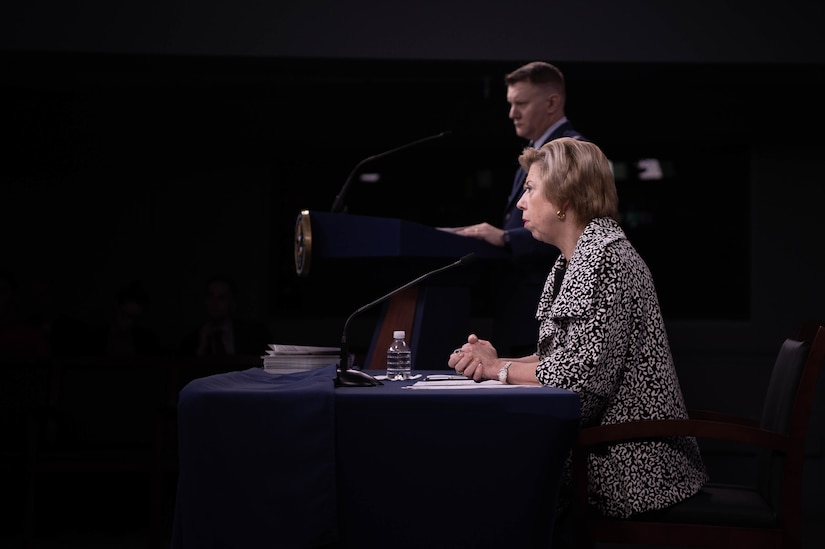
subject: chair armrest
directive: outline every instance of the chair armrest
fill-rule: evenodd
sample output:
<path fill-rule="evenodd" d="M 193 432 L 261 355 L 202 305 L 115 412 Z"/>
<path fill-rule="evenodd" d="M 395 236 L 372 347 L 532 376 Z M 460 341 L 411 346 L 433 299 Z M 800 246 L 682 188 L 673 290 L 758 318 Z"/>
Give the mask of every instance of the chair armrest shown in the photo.
<path fill-rule="evenodd" d="M 688 413 L 690 419 L 700 420 L 715 421 L 749 426 L 754 427 L 758 427 L 759 423 L 757 419 L 710 410 L 690 409 Z"/>
<path fill-rule="evenodd" d="M 790 440 L 787 435 L 743 424 L 693 419 L 668 419 L 666 420 L 645 420 L 590 427 L 582 429 L 574 445 L 579 450 L 596 445 L 610 444 L 675 436 L 684 436 L 732 441 L 785 452 Z"/>

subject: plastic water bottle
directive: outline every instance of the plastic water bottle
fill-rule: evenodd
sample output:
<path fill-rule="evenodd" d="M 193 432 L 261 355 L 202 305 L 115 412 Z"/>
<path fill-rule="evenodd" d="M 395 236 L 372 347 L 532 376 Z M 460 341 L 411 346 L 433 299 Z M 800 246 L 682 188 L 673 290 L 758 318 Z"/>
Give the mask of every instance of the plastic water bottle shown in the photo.
<path fill-rule="evenodd" d="M 402 380 L 411 378 L 411 352 L 405 340 L 405 331 L 401 330 L 397 330 L 393 332 L 393 341 L 387 351 L 387 380 Z"/>

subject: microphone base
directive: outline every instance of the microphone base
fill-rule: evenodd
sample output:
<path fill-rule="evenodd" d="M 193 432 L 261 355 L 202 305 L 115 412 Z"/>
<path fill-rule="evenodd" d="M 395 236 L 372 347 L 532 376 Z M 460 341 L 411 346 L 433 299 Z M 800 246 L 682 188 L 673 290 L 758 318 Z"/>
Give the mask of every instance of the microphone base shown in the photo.
<path fill-rule="evenodd" d="M 383 385 L 382 382 L 367 374 L 359 370 L 344 370 L 338 369 L 336 378 L 335 379 L 335 387 L 366 387 Z"/>

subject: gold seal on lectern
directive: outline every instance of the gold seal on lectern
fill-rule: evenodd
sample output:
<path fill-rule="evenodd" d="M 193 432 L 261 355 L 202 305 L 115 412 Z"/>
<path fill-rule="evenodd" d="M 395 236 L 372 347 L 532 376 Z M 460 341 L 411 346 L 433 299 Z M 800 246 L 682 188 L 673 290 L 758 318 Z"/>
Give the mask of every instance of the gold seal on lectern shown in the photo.
<path fill-rule="evenodd" d="M 309 212 L 308 210 L 302 210 L 297 217 L 295 227 L 294 258 L 296 272 L 298 276 L 304 277 L 309 274 L 311 261 L 312 241 L 312 230 Z"/>

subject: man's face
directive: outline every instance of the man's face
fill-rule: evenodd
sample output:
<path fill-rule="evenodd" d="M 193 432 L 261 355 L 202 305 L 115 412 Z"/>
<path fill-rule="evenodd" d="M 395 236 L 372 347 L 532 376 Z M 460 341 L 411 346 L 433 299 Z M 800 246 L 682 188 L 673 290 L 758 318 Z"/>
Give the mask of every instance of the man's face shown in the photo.
<path fill-rule="evenodd" d="M 549 97 L 547 90 L 525 81 L 515 83 L 507 87 L 507 100 L 510 105 L 509 118 L 513 121 L 516 133 L 520 137 L 529 140 L 537 140 L 552 122 Z"/>
<path fill-rule="evenodd" d="M 124 330 L 129 330 L 137 326 L 144 311 L 144 306 L 140 303 L 136 301 L 128 301 L 119 305 L 116 315 L 115 320 L 118 326 Z"/>

